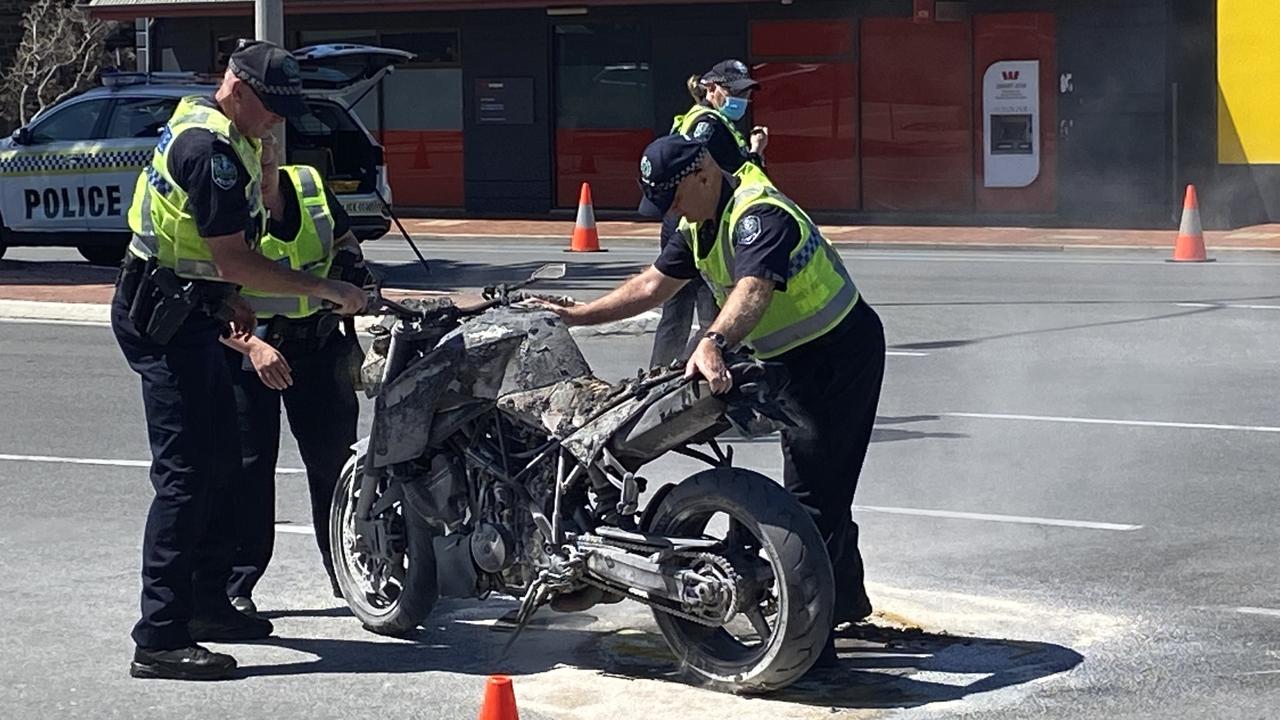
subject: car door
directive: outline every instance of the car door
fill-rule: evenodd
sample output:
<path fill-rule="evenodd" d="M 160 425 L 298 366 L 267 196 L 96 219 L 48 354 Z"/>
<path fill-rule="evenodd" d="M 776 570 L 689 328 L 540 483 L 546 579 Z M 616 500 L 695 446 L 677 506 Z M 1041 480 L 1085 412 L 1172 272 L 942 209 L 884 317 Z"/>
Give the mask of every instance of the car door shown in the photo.
<path fill-rule="evenodd" d="M 127 231 L 126 213 L 131 203 L 138 174 L 151 159 L 161 131 L 171 116 L 180 98 L 175 97 L 137 97 L 116 97 L 104 124 L 102 143 L 99 152 L 85 160 L 83 180 L 88 201 L 86 224 L 90 231 Z"/>
<path fill-rule="evenodd" d="M 0 153 L 0 194 L 4 224 L 11 230 L 38 232 L 82 232 L 87 228 L 85 217 L 88 201 L 84 191 L 84 166 L 86 158 L 95 153 L 100 146 L 100 129 L 110 101 L 107 97 L 70 101 L 43 114 L 21 133 L 23 143 L 14 143 Z"/>

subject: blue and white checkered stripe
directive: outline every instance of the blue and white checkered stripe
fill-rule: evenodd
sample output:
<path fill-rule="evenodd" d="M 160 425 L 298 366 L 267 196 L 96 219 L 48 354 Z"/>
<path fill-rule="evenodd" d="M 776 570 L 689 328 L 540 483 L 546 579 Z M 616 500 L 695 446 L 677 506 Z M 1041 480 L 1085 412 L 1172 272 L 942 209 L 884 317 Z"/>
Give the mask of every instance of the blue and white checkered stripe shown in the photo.
<path fill-rule="evenodd" d="M 88 153 L 59 153 L 43 154 L 23 152 L 0 155 L 0 175 L 36 175 L 78 172 L 96 172 L 120 169 L 137 169 L 150 162 L 153 151 L 150 147 L 127 150 L 106 150 Z"/>

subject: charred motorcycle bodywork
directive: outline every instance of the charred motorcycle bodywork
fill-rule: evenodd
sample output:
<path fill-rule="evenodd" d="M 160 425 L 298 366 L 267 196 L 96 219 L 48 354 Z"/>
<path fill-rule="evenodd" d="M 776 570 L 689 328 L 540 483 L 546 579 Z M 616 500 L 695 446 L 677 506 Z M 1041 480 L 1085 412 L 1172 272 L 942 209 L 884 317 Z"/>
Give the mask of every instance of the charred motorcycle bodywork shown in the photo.
<path fill-rule="evenodd" d="M 544 604 L 565 612 L 629 598 L 651 606 L 666 640 L 692 674 L 714 687 L 740 692 L 764 692 L 789 685 L 813 664 L 830 631 L 833 583 L 823 543 L 811 520 L 794 499 L 769 478 L 732 466 L 732 453 L 723 451 L 714 438 L 732 426 L 751 435 L 785 422 L 769 367 L 748 361 L 735 365 L 736 392 L 714 397 L 704 383 L 683 380 L 683 368 L 657 369 L 614 385 L 594 377 L 568 330 L 551 311 L 498 303 L 474 315 L 445 304 L 421 304 L 382 322 L 365 363 L 365 389 L 376 401 L 371 436 L 360 443 L 336 490 L 330 529 L 340 586 L 353 611 L 370 630 L 392 634 L 409 633 L 426 617 L 438 596 L 483 598 L 496 591 L 521 599 L 510 625 L 518 630 Z M 639 501 L 648 484 L 638 471 L 671 451 L 706 460 L 711 469 L 656 490 L 643 513 Z"/>

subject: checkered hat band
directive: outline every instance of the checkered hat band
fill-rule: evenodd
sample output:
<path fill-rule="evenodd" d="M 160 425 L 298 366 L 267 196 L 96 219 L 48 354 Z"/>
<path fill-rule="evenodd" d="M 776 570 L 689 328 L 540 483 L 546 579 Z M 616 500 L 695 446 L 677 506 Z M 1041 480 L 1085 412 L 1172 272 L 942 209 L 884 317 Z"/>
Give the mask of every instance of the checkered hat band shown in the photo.
<path fill-rule="evenodd" d="M 262 82 L 242 68 L 233 59 L 227 64 L 234 75 L 241 80 L 247 83 L 255 92 L 279 96 L 300 96 L 302 92 L 300 85 L 286 85 L 282 86 L 268 85 Z"/>
<path fill-rule="evenodd" d="M 647 186 L 658 191 L 663 191 L 673 189 L 684 179 L 698 170 L 702 164 L 702 157 L 700 154 L 697 161 L 682 170 L 671 178 L 660 183 L 651 182 L 642 178 L 642 182 Z"/>

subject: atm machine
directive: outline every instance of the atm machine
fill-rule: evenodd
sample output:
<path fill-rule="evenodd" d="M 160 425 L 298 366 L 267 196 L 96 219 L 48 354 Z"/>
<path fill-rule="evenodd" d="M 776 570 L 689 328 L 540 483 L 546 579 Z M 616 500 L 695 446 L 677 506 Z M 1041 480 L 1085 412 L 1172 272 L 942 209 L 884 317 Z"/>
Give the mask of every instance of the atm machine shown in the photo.
<path fill-rule="evenodd" d="M 1002 61 L 992 64 L 985 72 L 983 84 L 984 186 L 990 188 L 1020 188 L 1030 186 L 1039 176 L 1041 167 L 1039 79 L 1039 61 Z"/>

